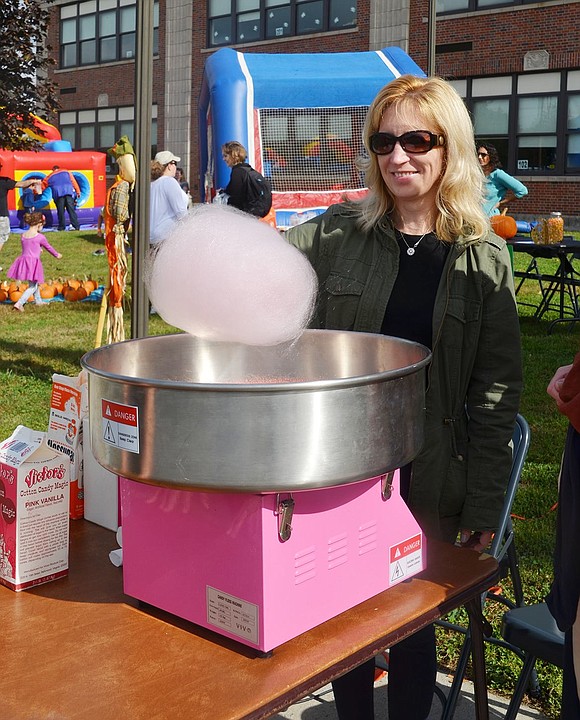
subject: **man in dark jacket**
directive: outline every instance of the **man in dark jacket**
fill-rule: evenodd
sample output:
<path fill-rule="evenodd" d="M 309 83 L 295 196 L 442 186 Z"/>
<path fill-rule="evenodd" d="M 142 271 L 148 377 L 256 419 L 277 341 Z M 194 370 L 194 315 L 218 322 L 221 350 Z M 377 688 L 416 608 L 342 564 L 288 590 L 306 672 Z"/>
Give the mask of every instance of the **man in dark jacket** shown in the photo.
<path fill-rule="evenodd" d="M 548 606 L 560 629 L 565 635 L 561 718 L 580 718 L 580 611 L 580 566 L 577 555 L 580 536 L 580 352 L 572 364 L 559 368 L 548 386 L 548 394 L 555 399 L 559 411 L 567 417 L 569 422 L 559 482 L 558 509 L 554 558 L 554 577 L 549 595 L 546 599 Z"/>
<path fill-rule="evenodd" d="M 76 180 L 71 172 L 56 165 L 52 169 L 51 174 L 44 179 L 43 184 L 43 189 L 50 187 L 57 210 L 58 218 L 58 230 L 66 230 L 65 213 L 65 208 L 68 213 L 71 224 L 75 230 L 79 230 L 80 227 L 75 207 L 75 200 L 80 194 L 80 190 Z"/>
<path fill-rule="evenodd" d="M 9 177 L 0 175 L 0 250 L 8 239 L 10 232 L 10 227 L 8 205 L 8 192 L 15 188 L 27 188 L 36 183 L 37 179 L 32 179 L 16 181 Z M 2 164 L 0 161 L 0 171 L 2 168 Z"/>

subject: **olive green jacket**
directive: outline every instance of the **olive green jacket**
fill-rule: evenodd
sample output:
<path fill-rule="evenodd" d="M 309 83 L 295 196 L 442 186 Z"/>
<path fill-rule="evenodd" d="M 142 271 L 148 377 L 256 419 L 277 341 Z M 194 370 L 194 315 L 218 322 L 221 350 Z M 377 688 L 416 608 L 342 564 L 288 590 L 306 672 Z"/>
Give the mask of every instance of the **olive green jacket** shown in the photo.
<path fill-rule="evenodd" d="M 426 532 L 433 536 L 452 539 L 459 528 L 484 531 L 496 528 L 511 467 L 511 439 L 522 386 L 520 334 L 509 255 L 504 241 L 490 232 L 483 240 L 469 243 L 460 238 L 451 246 L 435 301 L 433 319 L 432 361 L 428 370 L 424 447 L 414 461 L 409 505 Z M 388 301 L 398 272 L 399 248 L 390 223 L 386 221 L 365 234 L 342 206 L 336 205 L 320 216 L 288 231 L 286 238 L 307 255 L 318 275 L 319 295 L 312 327 L 380 333 Z"/>

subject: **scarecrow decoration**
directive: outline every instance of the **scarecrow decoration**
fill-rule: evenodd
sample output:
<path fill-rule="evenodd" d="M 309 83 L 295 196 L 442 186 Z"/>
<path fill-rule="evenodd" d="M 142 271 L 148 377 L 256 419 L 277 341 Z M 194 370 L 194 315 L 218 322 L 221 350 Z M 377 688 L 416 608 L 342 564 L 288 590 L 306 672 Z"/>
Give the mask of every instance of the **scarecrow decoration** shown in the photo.
<path fill-rule="evenodd" d="M 123 315 L 123 300 L 126 286 L 127 262 L 125 244 L 131 217 L 131 198 L 136 176 L 136 163 L 134 150 L 127 136 L 122 136 L 109 151 L 117 162 L 119 171 L 115 182 L 108 191 L 104 209 L 105 231 L 105 243 L 109 267 L 109 284 L 103 299 L 97 334 L 96 347 L 100 346 L 106 300 L 107 320 L 107 343 L 122 342 L 125 338 Z"/>

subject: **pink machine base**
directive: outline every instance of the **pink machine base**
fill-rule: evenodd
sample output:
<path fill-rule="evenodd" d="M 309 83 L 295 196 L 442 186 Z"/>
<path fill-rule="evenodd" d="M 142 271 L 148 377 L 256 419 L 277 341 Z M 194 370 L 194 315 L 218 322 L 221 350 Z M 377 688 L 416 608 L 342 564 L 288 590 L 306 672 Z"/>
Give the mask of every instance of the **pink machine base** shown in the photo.
<path fill-rule="evenodd" d="M 282 494 L 251 494 L 211 493 L 158 487 L 120 478 L 124 591 L 128 595 L 266 653 L 302 633 L 425 569 L 425 536 L 400 496 L 397 470 L 390 499 L 382 499 L 383 476 L 339 487 Z M 279 503 L 291 497 L 295 502 L 289 539 L 282 541 L 279 535 Z"/>

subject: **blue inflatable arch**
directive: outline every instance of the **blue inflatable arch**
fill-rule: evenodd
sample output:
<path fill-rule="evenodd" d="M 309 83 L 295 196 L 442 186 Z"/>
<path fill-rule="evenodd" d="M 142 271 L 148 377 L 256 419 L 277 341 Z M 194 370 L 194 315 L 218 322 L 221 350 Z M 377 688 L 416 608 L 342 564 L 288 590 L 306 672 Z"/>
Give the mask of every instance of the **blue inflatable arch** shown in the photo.
<path fill-rule="evenodd" d="M 232 139 L 240 142 L 248 149 L 248 162 L 268 176 L 272 182 L 277 224 L 283 227 L 292 223 L 289 217 L 297 212 L 319 211 L 347 195 L 352 196 L 366 192 L 354 167 L 354 159 L 361 150 L 362 123 L 368 107 L 379 90 L 391 80 L 403 74 L 426 75 L 401 48 L 391 47 L 376 51 L 353 53 L 286 54 L 242 53 L 229 48 L 221 48 L 206 60 L 199 103 L 200 173 L 201 201 L 209 202 L 218 188 L 226 187 L 231 172 L 221 157 L 221 146 Z"/>

